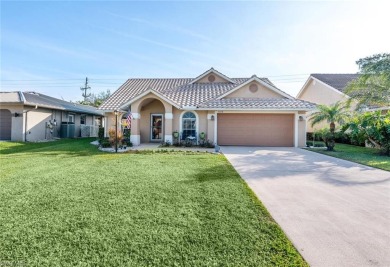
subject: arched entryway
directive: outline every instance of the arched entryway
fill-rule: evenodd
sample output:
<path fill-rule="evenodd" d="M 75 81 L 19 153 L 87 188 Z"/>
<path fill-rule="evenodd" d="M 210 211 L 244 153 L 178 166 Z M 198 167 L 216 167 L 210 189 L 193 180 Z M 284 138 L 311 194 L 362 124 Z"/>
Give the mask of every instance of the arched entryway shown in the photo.
<path fill-rule="evenodd" d="M 141 143 L 158 142 L 162 142 L 164 138 L 164 119 L 165 109 L 163 104 L 160 100 L 153 98 L 148 98 L 143 100 L 140 105 L 140 109 L 139 113 L 141 117 L 140 123 L 140 127 Z"/>
<path fill-rule="evenodd" d="M 152 92 L 130 104 L 130 109 L 132 114 L 131 127 L 131 140 L 134 145 L 138 145 L 141 143 L 149 143 L 154 142 L 159 143 L 164 142 L 168 142 L 172 143 L 172 121 L 173 117 L 172 110 L 172 104 L 168 103 Z"/>
<path fill-rule="evenodd" d="M 11 112 L 7 109 L 0 109 L 0 140 L 11 140 L 12 121 L 12 116 Z"/>

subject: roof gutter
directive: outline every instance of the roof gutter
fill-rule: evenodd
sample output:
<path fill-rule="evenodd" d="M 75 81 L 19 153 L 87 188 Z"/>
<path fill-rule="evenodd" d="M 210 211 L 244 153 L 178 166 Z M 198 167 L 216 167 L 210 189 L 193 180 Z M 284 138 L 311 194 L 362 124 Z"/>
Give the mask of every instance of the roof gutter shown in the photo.
<path fill-rule="evenodd" d="M 26 100 L 22 91 L 18 91 L 20 98 L 22 103 L 25 104 L 26 102 Z"/>

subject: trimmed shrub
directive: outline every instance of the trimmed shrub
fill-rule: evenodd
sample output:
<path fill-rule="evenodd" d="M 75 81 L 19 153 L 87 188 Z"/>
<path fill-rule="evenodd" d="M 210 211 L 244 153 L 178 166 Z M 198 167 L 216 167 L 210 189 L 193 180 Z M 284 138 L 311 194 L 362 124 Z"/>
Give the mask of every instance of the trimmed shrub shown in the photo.
<path fill-rule="evenodd" d="M 111 144 L 109 140 L 107 139 L 102 139 L 100 143 L 101 147 L 106 148 L 111 147 Z"/>
<path fill-rule="evenodd" d="M 104 127 L 99 127 L 98 134 L 98 138 L 99 140 L 103 140 L 104 138 Z"/>

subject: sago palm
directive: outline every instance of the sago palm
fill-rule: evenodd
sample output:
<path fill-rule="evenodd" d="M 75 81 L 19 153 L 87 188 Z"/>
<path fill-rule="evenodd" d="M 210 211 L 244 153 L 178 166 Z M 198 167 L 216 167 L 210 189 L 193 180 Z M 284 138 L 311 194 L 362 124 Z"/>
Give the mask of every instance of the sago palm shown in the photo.
<path fill-rule="evenodd" d="M 334 145 L 335 133 L 335 123 L 343 124 L 349 115 L 349 113 L 346 109 L 345 103 L 339 102 L 334 103 L 336 104 L 328 105 L 317 105 L 317 111 L 312 114 L 310 119 L 312 127 L 313 126 L 324 121 L 328 122 L 330 125 L 330 134 L 328 142 L 328 150 L 333 150 Z"/>

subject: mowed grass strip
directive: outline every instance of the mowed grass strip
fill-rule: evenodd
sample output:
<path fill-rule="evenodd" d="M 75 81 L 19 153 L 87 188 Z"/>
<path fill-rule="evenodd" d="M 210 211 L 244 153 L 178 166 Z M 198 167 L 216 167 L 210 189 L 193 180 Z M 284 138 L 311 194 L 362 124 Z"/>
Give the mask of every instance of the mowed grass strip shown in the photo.
<path fill-rule="evenodd" d="M 0 143 L 1 176 L 0 181 L 0 262 L 14 262 L 28 266 L 308 266 L 279 227 L 232 167 L 222 155 L 183 152 L 161 153 L 150 152 L 121 154 L 110 154 L 101 152 L 89 144 L 90 139 L 83 139 L 34 144 L 12 143 Z"/>
<path fill-rule="evenodd" d="M 369 166 L 385 170 L 390 171 L 390 157 L 386 156 L 380 155 L 380 151 L 377 149 L 357 146 L 345 144 L 339 144 L 338 142 L 335 146 L 334 151 L 328 151 L 321 149 L 309 149 L 309 150 L 330 156 L 347 160 Z"/>

